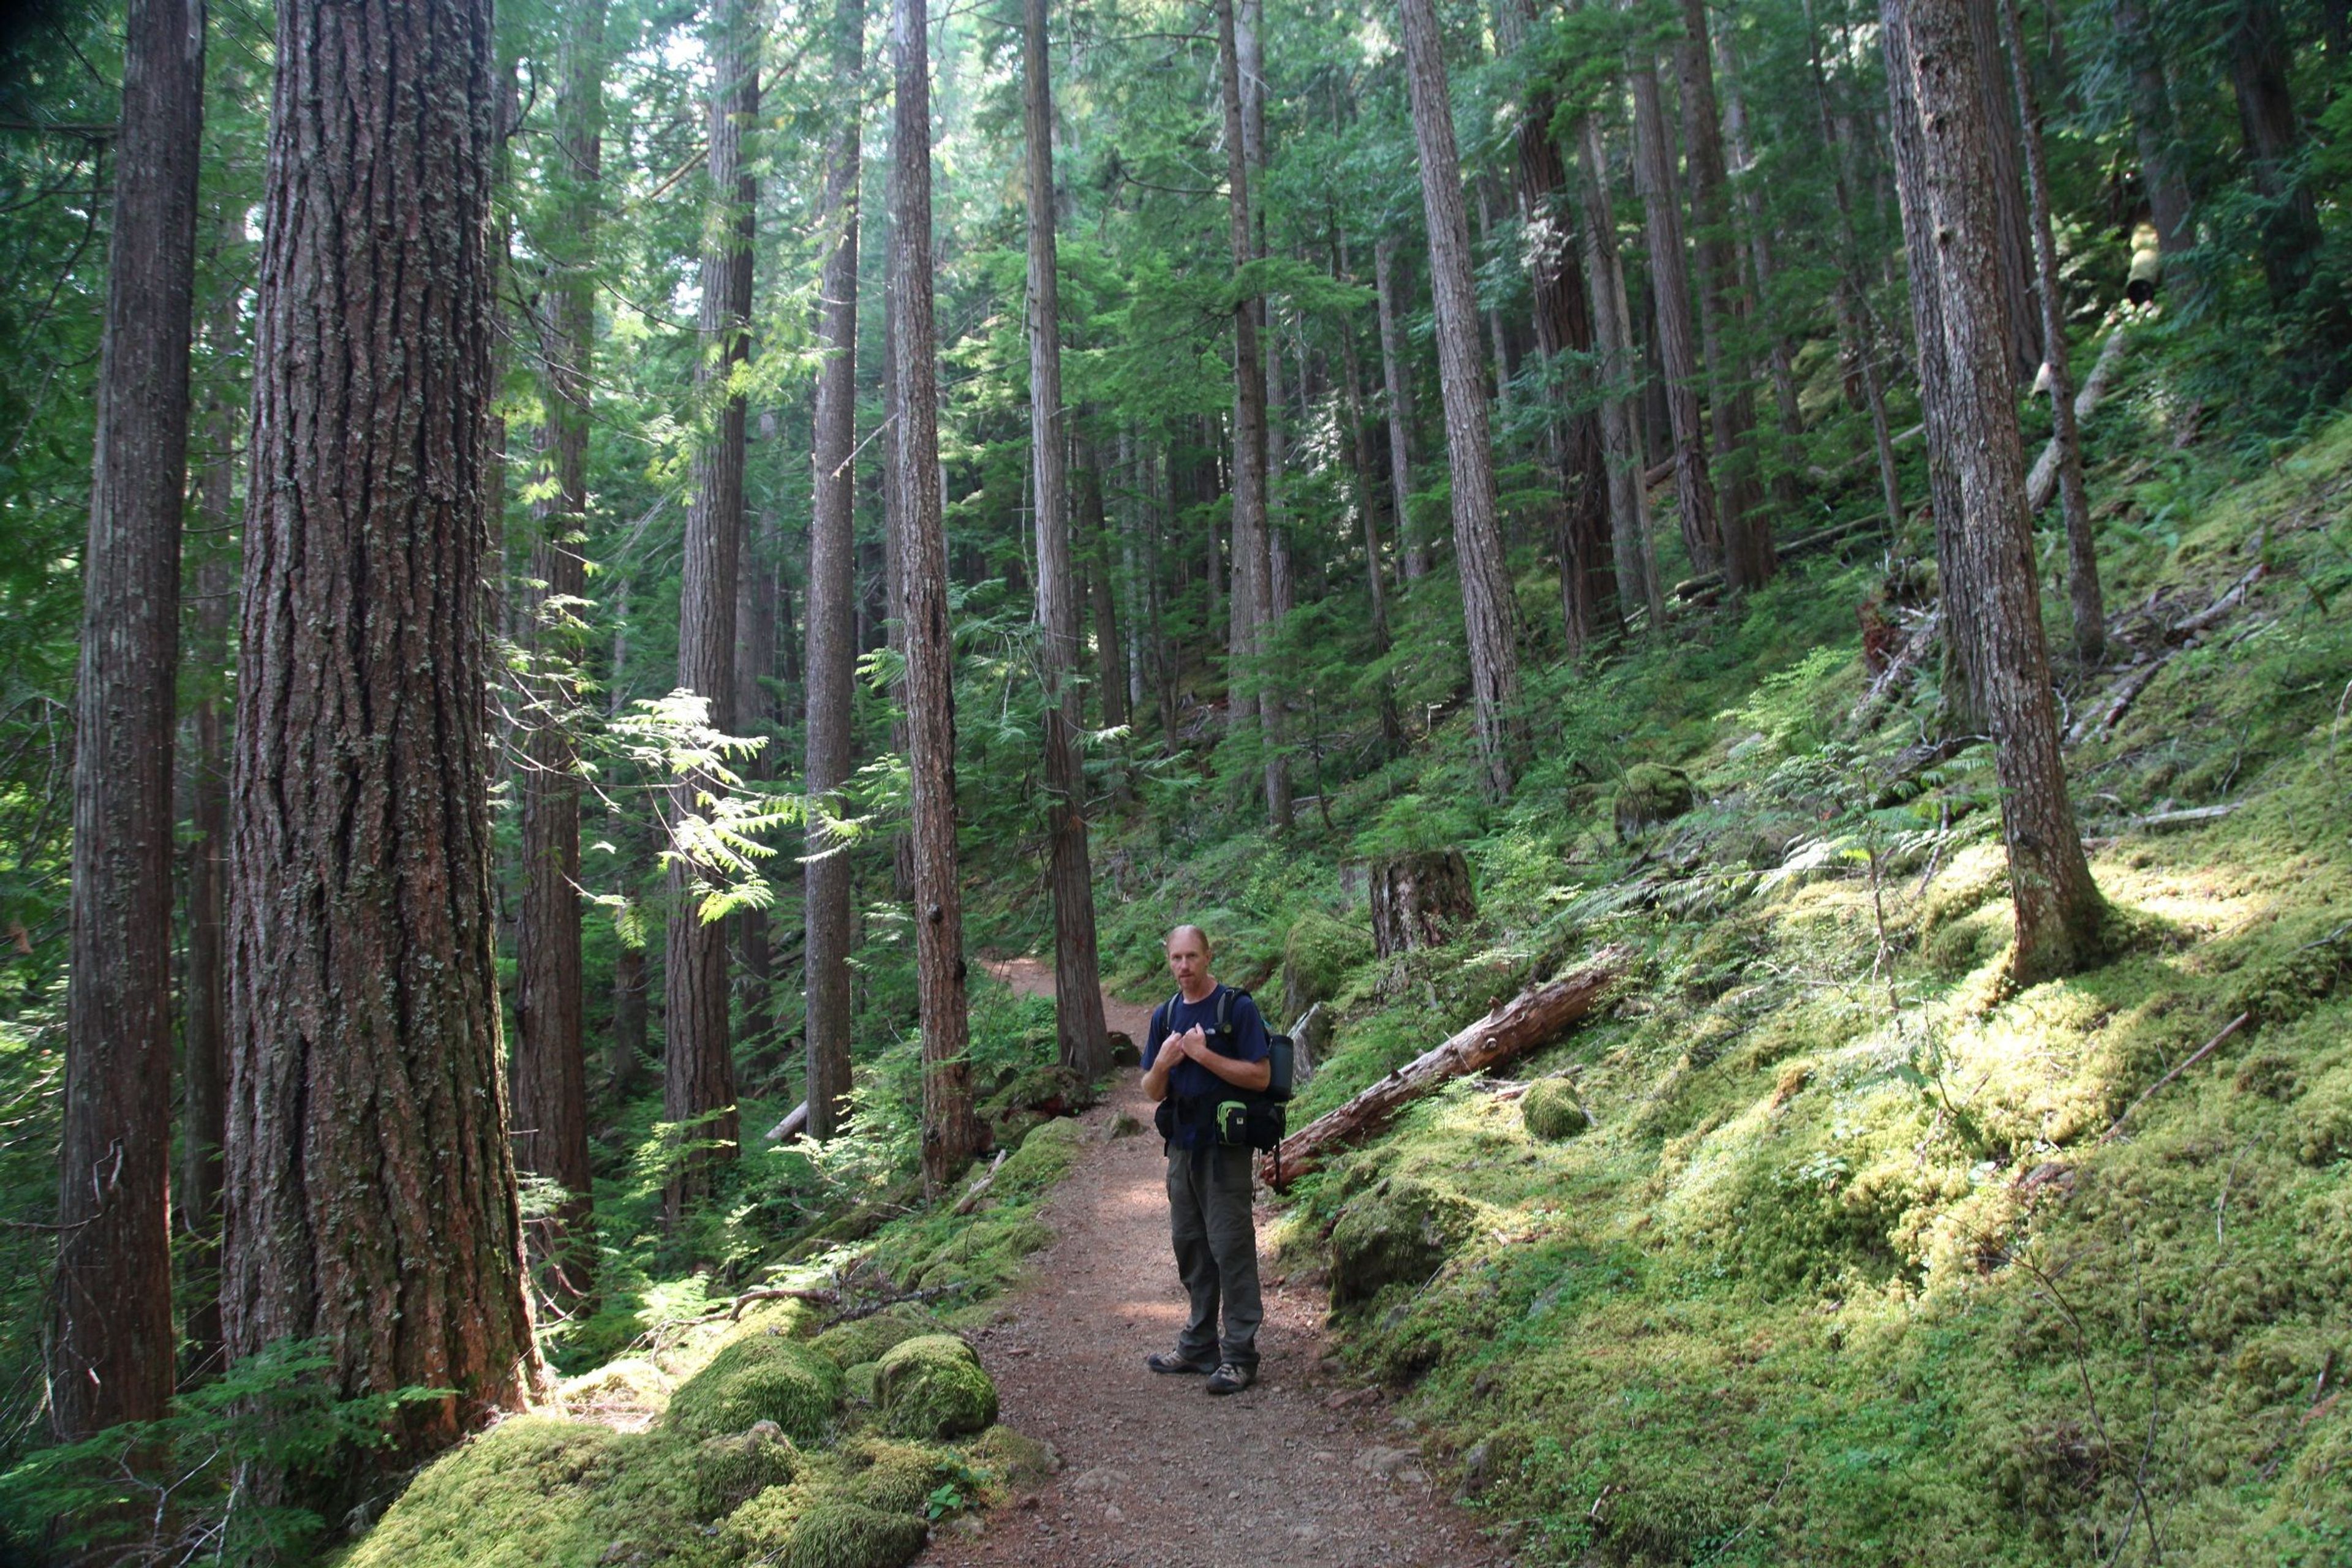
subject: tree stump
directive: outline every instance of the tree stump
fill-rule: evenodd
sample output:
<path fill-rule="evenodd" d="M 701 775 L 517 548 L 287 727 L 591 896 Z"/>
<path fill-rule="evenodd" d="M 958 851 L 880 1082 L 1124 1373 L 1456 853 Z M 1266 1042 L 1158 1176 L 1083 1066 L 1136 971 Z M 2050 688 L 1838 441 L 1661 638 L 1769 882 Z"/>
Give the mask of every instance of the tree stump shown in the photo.
<path fill-rule="evenodd" d="M 1467 865 L 1458 849 L 1416 852 L 1374 862 L 1370 870 L 1370 907 L 1376 953 L 1384 958 L 1414 948 L 1440 944 L 1477 912 Z"/>

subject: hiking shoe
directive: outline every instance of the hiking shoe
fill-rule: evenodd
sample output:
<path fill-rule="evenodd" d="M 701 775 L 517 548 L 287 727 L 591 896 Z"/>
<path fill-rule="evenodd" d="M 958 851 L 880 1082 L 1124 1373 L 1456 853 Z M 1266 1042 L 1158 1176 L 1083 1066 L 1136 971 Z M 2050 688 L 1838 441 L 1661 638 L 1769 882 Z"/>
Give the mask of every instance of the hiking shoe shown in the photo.
<path fill-rule="evenodd" d="M 1214 1396 L 1240 1392 L 1251 1386 L 1256 1380 L 1255 1369 L 1223 1362 L 1210 1374 L 1205 1384 L 1207 1392 Z"/>
<path fill-rule="evenodd" d="M 1223 1370 L 1215 1363 L 1193 1360 L 1178 1352 L 1151 1352 L 1147 1358 L 1147 1366 L 1153 1373 L 1165 1374 L 1205 1374 Z"/>

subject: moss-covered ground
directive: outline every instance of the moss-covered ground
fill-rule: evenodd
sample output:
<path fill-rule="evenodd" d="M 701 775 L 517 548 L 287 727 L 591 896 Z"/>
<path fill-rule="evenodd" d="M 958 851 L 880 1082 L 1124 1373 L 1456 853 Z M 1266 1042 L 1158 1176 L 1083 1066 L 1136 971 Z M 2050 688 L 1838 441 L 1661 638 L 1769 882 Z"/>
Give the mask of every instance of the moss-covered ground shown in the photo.
<path fill-rule="evenodd" d="M 1483 1510 L 1533 1563 L 2352 1564 L 2352 422 L 2227 479 L 2138 439 L 2127 408 L 2100 437 L 2104 567 L 2120 635 L 2104 668 L 2057 668 L 2066 718 L 2092 712 L 2175 624 L 2263 564 L 2244 607 L 2175 653 L 2116 723 L 2069 748 L 2073 795 L 2112 915 L 2105 960 L 2081 974 L 2020 991 L 2005 978 L 2010 915 L 1989 746 L 1976 743 L 1918 771 L 1896 759 L 1936 729 L 1936 669 L 1857 723 L 1865 681 L 1855 614 L 1918 571 L 1879 552 L 1799 563 L 1745 607 L 1671 644 L 1532 677 L 1539 756 L 1507 808 L 1479 806 L 1461 718 L 1326 802 L 1287 838 L 1161 816 L 1123 846 L 1133 898 L 1104 947 L 1132 984 L 1153 973 L 1158 932 L 1179 917 L 1210 927 L 1226 978 L 1332 1005 L 1338 1031 L 1291 1123 L 1329 1109 L 1507 994 L 1607 940 L 1637 941 L 1643 964 L 1594 1022 L 1512 1068 L 1526 1094 L 1460 1083 L 1412 1109 L 1390 1135 L 1300 1184 L 1277 1236 L 1291 1269 L 1326 1268 L 1349 1357 L 1391 1385 Z M 1448 947 L 1374 960 L 1356 866 L 1382 852 L 1459 846 L 1477 879 L 1481 918 Z M 2053 647 L 2065 646 L 2061 548 L 2045 539 Z"/>

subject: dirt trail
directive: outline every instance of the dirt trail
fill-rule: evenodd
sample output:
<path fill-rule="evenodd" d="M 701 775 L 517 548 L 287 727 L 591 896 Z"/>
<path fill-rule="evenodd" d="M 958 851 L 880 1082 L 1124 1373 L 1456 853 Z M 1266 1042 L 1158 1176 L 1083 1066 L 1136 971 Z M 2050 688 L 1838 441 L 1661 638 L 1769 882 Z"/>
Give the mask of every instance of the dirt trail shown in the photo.
<path fill-rule="evenodd" d="M 1086 1152 L 1045 1213 L 1056 1241 L 1034 1259 L 1035 1273 L 972 1338 L 1001 1394 L 1004 1422 L 1055 1447 L 1062 1471 L 981 1527 L 940 1530 L 919 1562 L 941 1567 L 1148 1565 L 1151 1568 L 1444 1568 L 1504 1561 L 1430 1479 L 1412 1432 L 1399 1426 L 1377 1395 L 1326 1361 L 1321 1291 L 1290 1286 L 1265 1262 L 1261 1383 L 1241 1394 L 1212 1399 L 1197 1377 L 1154 1375 L 1142 1364 L 1147 1352 L 1173 1346 L 1185 1310 L 1168 1241 L 1161 1147 L 1134 1075 L 1123 1071 L 1111 1101 L 1088 1113 Z M 992 972 L 1025 993 L 1052 995 L 1052 971 L 1033 959 L 990 964 Z M 1106 997 L 1110 1027 L 1143 1040 L 1150 1008 Z M 1145 1124 L 1142 1133 L 1111 1138 L 1111 1121 L 1122 1111 Z"/>

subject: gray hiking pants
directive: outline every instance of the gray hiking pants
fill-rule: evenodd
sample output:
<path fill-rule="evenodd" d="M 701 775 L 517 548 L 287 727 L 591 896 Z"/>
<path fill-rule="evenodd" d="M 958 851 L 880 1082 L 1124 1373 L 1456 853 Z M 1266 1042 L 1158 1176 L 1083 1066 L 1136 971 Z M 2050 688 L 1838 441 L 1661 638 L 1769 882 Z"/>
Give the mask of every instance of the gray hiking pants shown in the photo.
<path fill-rule="evenodd" d="M 1190 1318 L 1177 1346 L 1188 1359 L 1214 1359 L 1249 1369 L 1257 1365 L 1256 1335 L 1263 1318 L 1252 1207 L 1254 1154 L 1248 1147 L 1213 1145 L 1196 1151 L 1171 1147 L 1168 1155 L 1167 1190 L 1171 1209 L 1171 1238 L 1180 1274 L 1190 1299 Z M 1223 1338 L 1217 1332 L 1221 1300 L 1223 1312 Z"/>

